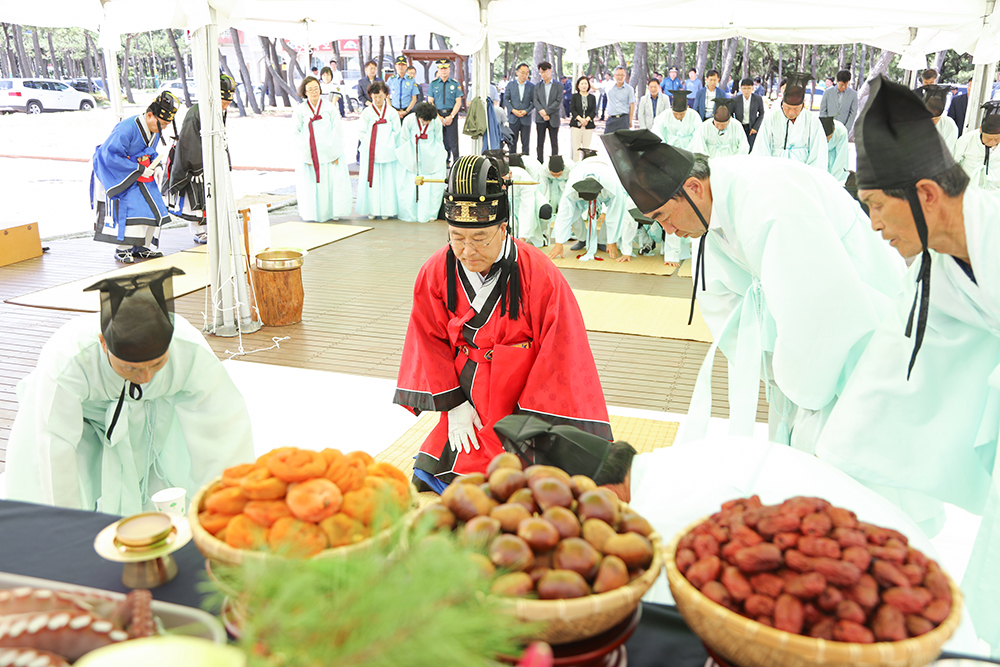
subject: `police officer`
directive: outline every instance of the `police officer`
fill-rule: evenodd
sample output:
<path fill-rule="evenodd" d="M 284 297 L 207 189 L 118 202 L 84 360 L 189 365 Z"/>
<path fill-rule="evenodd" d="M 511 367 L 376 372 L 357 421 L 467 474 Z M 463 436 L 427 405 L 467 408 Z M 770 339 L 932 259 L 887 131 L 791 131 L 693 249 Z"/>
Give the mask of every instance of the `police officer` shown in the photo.
<path fill-rule="evenodd" d="M 448 158 L 448 166 L 459 157 L 457 116 L 462 102 L 462 89 L 460 83 L 449 78 L 450 72 L 450 62 L 446 59 L 439 59 L 437 63 L 438 71 L 438 77 L 428 85 L 428 98 L 432 100 L 442 121 L 443 126 L 443 138 Z"/>
<path fill-rule="evenodd" d="M 390 104 L 398 112 L 400 119 L 404 118 L 413 108 L 417 102 L 419 90 L 414 79 L 406 75 L 408 62 L 406 56 L 400 55 L 395 60 L 395 67 L 396 75 L 388 79 L 387 84 L 390 91 Z"/>

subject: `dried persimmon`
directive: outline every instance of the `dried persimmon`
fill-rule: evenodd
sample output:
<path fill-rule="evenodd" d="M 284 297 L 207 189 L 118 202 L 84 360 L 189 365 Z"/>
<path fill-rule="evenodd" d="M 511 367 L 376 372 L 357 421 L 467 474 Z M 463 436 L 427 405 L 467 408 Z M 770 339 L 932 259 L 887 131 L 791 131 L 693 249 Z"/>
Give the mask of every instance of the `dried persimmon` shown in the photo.
<path fill-rule="evenodd" d="M 316 523 L 334 514 L 339 511 L 343 500 L 342 494 L 335 483 L 325 478 L 315 478 L 296 484 L 289 488 L 286 499 L 287 504 L 294 516 L 301 520 Z"/>
<path fill-rule="evenodd" d="M 369 486 L 366 486 L 356 491 L 349 492 L 344 494 L 341 511 L 350 517 L 358 520 L 367 526 L 371 525 L 375 509 L 375 504 L 377 496 L 377 490 Z"/>
<path fill-rule="evenodd" d="M 212 535 L 216 535 L 225 528 L 235 515 L 221 514 L 210 511 L 198 512 L 198 521 L 204 529 Z"/>
<path fill-rule="evenodd" d="M 284 498 L 287 488 L 287 483 L 272 474 L 267 466 L 253 471 L 244 478 L 241 484 L 241 488 L 247 497 L 254 500 L 272 500 Z"/>
<path fill-rule="evenodd" d="M 346 456 L 334 461 L 325 472 L 325 477 L 336 484 L 342 493 L 346 493 L 362 489 L 367 469 L 364 463 L 357 459 L 352 459 Z"/>
<path fill-rule="evenodd" d="M 327 548 L 328 542 L 326 533 L 317 525 L 301 521 L 291 517 L 286 517 L 277 520 L 268 532 L 267 542 L 273 552 L 286 556 L 301 558 L 307 558 L 317 554 Z"/>
<path fill-rule="evenodd" d="M 326 533 L 331 548 L 359 543 L 370 536 L 370 530 L 359 521 L 341 512 L 325 519 L 319 523 L 319 527 Z"/>
<path fill-rule="evenodd" d="M 405 473 L 390 463 L 384 462 L 377 462 L 368 466 L 367 473 L 370 476 L 383 477 L 397 480 L 406 484 L 410 484 Z"/>
<path fill-rule="evenodd" d="M 241 549 L 257 549 L 267 545 L 268 529 L 257 524 L 244 514 L 239 514 L 233 518 L 225 528 L 225 541 L 230 547 Z"/>
<path fill-rule="evenodd" d="M 320 452 L 323 456 L 327 464 L 327 466 L 335 460 L 344 456 L 338 449 L 327 448 Z"/>
<path fill-rule="evenodd" d="M 266 528 L 270 528 L 278 519 L 293 516 L 285 500 L 278 500 L 252 500 L 245 505 L 243 513 L 256 523 Z"/>
<path fill-rule="evenodd" d="M 327 465 L 325 457 L 318 452 L 293 448 L 284 448 L 275 451 L 273 456 L 268 459 L 267 465 L 272 474 L 286 482 L 300 482 L 311 478 L 322 477 L 326 471 Z"/>
<path fill-rule="evenodd" d="M 257 467 L 256 463 L 242 464 L 228 468 L 222 472 L 222 484 L 228 487 L 239 486 L 243 478 Z"/>
<path fill-rule="evenodd" d="M 234 516 L 241 513 L 245 505 L 249 499 L 244 493 L 242 487 L 224 487 L 213 492 L 205 499 L 205 509 L 214 513 L 223 514 Z"/>
<path fill-rule="evenodd" d="M 375 463 L 375 461 L 372 456 L 362 451 L 354 451 L 344 455 L 349 459 L 354 460 L 358 460 L 362 462 L 366 468 L 371 465 Z"/>

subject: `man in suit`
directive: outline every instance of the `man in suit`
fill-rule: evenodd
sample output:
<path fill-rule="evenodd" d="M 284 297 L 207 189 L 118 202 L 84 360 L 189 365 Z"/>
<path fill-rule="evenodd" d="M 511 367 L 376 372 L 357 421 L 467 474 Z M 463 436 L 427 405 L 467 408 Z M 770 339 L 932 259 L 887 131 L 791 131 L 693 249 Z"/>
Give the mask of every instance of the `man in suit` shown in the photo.
<path fill-rule="evenodd" d="M 734 115 L 741 124 L 746 134 L 751 150 L 764 115 L 764 106 L 762 97 L 754 92 L 754 80 L 745 77 L 741 82 L 740 89 L 741 93 L 734 102 Z"/>
<path fill-rule="evenodd" d="M 563 92 L 562 85 L 553 80 L 552 66 L 548 61 L 544 61 L 537 66 L 542 80 L 534 87 L 534 109 L 536 113 L 537 136 L 537 158 L 540 164 L 544 162 L 543 158 L 544 142 L 546 131 L 549 133 L 552 155 L 558 155 L 558 131 L 560 124 L 560 108 L 562 104 Z"/>
<path fill-rule="evenodd" d="M 529 145 L 534 105 L 534 84 L 527 80 L 530 73 L 529 66 L 525 63 L 520 63 L 516 69 L 516 81 L 508 83 L 504 90 L 504 106 L 508 113 L 508 120 L 513 138 L 512 143 L 512 152 L 519 152 L 523 154 L 530 154 Z M 518 136 L 521 140 L 521 151 L 516 150 Z"/>
<path fill-rule="evenodd" d="M 648 84 L 648 94 L 643 96 L 639 102 L 637 114 L 639 129 L 651 129 L 657 116 L 667 111 L 670 106 L 669 101 L 666 95 L 662 94 L 660 82 L 655 78 L 650 78 Z"/>
<path fill-rule="evenodd" d="M 560 79 L 563 90 L 563 107 L 566 117 L 570 117 L 570 107 L 572 95 L 572 84 L 567 76 L 562 76 Z"/>
<path fill-rule="evenodd" d="M 851 78 L 851 71 L 843 70 L 836 75 L 837 82 L 835 87 L 828 87 L 823 96 L 821 103 L 820 117 L 832 117 L 839 121 L 850 131 L 858 111 L 858 101 L 857 92 L 848 86 Z"/>
<path fill-rule="evenodd" d="M 958 128 L 959 137 L 961 137 L 964 127 L 968 106 L 969 97 L 967 91 L 971 86 L 972 80 L 967 81 L 966 93 L 957 92 L 953 95 L 946 114 L 955 122 Z"/>
<path fill-rule="evenodd" d="M 714 116 L 715 97 L 729 97 L 728 93 L 718 87 L 720 76 L 717 70 L 712 69 L 707 72 L 705 78 L 705 87 L 698 90 L 695 96 L 694 108 L 704 120 Z"/>
<path fill-rule="evenodd" d="M 370 60 L 365 65 L 365 75 L 359 79 L 357 85 L 358 99 L 363 111 L 365 106 L 370 106 L 372 102 L 370 97 L 367 92 L 369 87 L 376 81 L 382 81 L 382 79 L 376 75 L 377 71 L 377 66 L 374 61 Z"/>

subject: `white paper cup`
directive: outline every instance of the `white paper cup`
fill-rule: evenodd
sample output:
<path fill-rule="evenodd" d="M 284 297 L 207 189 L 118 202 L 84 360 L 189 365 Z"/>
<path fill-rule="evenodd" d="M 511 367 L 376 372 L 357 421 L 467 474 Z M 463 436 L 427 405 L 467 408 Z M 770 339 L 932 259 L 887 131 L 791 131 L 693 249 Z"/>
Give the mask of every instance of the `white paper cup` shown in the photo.
<path fill-rule="evenodd" d="M 178 487 L 164 489 L 154 494 L 151 499 L 154 503 L 158 511 L 182 516 L 186 516 L 187 506 L 186 489 Z"/>

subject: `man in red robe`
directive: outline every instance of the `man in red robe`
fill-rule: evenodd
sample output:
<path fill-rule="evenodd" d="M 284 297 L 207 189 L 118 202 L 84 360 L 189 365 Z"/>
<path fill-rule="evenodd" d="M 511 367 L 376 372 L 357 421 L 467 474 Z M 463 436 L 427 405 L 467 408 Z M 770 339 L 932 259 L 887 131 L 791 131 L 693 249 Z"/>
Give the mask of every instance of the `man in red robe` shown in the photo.
<path fill-rule="evenodd" d="M 394 401 L 416 413 L 431 410 L 443 413 L 416 457 L 415 476 L 438 493 L 457 476 L 485 471 L 491 459 L 505 450 L 492 426 L 511 414 L 534 415 L 554 425 L 569 424 L 610 441 L 612 437 L 605 400 L 579 307 L 561 272 L 539 250 L 507 235 L 509 207 L 498 160 L 482 156 L 464 156 L 451 168 L 444 204 L 451 242 L 427 261 L 418 274 Z"/>

